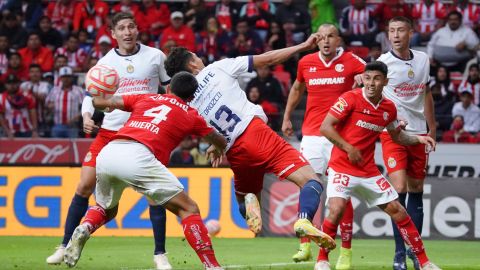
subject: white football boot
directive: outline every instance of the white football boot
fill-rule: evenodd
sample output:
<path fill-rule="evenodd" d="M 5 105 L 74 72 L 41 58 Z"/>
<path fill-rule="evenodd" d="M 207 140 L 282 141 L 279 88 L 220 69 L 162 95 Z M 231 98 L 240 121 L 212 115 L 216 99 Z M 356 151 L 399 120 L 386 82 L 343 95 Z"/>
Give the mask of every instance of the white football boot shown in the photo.
<path fill-rule="evenodd" d="M 158 254 L 153 256 L 154 263 L 157 270 L 171 270 L 172 268 L 171 264 L 169 263 L 168 258 L 166 255 L 166 253 L 164 254 Z"/>
<path fill-rule="evenodd" d="M 46 263 L 48 264 L 57 265 L 55 264 L 60 264 L 64 261 L 65 246 L 61 245 L 59 245 L 58 247 L 57 245 L 55 252 L 46 259 Z"/>
<path fill-rule="evenodd" d="M 65 250 L 64 261 L 69 267 L 74 267 L 77 263 L 80 258 L 83 249 L 85 244 L 90 237 L 90 233 L 86 224 L 81 224 L 75 229 L 71 239 L 68 244 Z"/>

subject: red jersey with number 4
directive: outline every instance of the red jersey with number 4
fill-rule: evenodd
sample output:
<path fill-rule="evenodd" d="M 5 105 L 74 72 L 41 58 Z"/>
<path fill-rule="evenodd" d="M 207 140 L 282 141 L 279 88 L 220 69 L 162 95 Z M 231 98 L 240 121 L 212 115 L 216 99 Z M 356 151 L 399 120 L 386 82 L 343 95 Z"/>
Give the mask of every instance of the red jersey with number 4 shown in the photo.
<path fill-rule="evenodd" d="M 337 56 L 327 63 L 321 57 L 319 52 L 313 53 L 305 56 L 299 61 L 296 80 L 306 85 L 308 95 L 302 131 L 304 136 L 320 136 L 320 127 L 329 109 L 335 102 L 340 95 L 352 89 L 355 75 L 363 73 L 365 65 L 363 60 L 351 52 L 344 52 L 341 48 L 337 52 Z"/>
<path fill-rule="evenodd" d="M 213 129 L 207 125 L 204 119 L 192 108 L 177 97 L 173 95 L 143 94 L 139 95 L 126 95 L 122 96 L 124 104 L 124 110 L 132 113 L 126 123 L 112 139 L 131 139 L 139 142 L 147 146 L 162 164 L 167 165 L 172 151 L 182 141 L 185 136 L 190 135 L 204 136 L 210 133 Z"/>
<path fill-rule="evenodd" d="M 336 146 L 333 148 L 329 165 L 334 171 L 360 177 L 371 177 L 380 175 L 380 172 L 376 166 L 374 161 L 375 143 L 384 128 L 390 125 L 395 128 L 398 128 L 396 107 L 392 101 L 384 98 L 376 105 L 370 102 L 365 95 L 362 89 L 359 88 L 348 92 L 342 95 L 330 109 L 329 113 L 341 121 L 337 124 L 336 129 L 341 136 L 345 140 L 360 151 L 363 159 L 363 163 L 354 165 L 349 161 L 347 153 Z"/>

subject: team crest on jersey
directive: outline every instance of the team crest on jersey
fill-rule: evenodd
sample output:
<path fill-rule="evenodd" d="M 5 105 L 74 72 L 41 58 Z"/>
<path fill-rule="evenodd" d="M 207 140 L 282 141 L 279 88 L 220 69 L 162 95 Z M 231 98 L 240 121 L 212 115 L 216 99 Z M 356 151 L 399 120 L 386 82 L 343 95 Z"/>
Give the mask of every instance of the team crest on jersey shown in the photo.
<path fill-rule="evenodd" d="M 408 76 L 410 79 L 414 78 L 414 74 L 415 76 L 413 69 L 410 68 L 408 72 Z"/>
<path fill-rule="evenodd" d="M 341 72 L 344 71 L 344 65 L 339 63 L 340 64 L 335 65 L 335 69 L 337 72 Z"/>
<path fill-rule="evenodd" d="M 388 159 L 388 163 L 387 161 L 389 167 L 392 168 L 394 168 L 396 165 L 397 164 L 395 159 L 393 157 L 389 157 Z"/>
<path fill-rule="evenodd" d="M 133 65 L 129 64 L 127 67 L 127 72 L 129 73 L 133 73 L 134 72 L 134 68 Z"/>
<path fill-rule="evenodd" d="M 389 116 L 388 112 L 384 112 L 383 114 L 383 118 L 386 122 L 387 121 Z"/>
<path fill-rule="evenodd" d="M 84 159 L 84 162 L 89 162 L 92 158 L 92 153 L 89 151 L 86 155 Z"/>
<path fill-rule="evenodd" d="M 343 98 L 339 98 L 337 102 L 334 104 L 333 108 L 339 112 L 343 112 L 348 105 L 348 104 Z"/>

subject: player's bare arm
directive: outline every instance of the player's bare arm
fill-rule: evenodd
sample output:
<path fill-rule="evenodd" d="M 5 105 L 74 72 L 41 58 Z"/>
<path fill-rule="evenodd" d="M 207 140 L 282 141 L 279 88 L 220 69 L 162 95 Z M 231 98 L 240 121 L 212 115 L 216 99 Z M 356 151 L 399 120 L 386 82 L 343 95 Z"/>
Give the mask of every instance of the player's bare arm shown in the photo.
<path fill-rule="evenodd" d="M 206 152 L 207 158 L 211 161 L 212 167 L 218 167 L 218 166 L 222 161 L 224 153 L 224 151 L 227 145 L 227 142 L 225 138 L 217 132 L 216 131 L 212 131 L 212 132 L 205 136 L 204 138 L 208 143 L 212 144 L 207 150 Z"/>
<path fill-rule="evenodd" d="M 305 91 L 306 86 L 304 82 L 300 82 L 296 80 L 295 81 L 290 90 L 285 110 L 282 126 L 282 131 L 285 136 L 289 137 L 293 135 L 293 129 L 290 117 L 291 117 L 292 112 L 293 112 L 300 102 Z"/>
<path fill-rule="evenodd" d="M 425 117 L 428 127 L 429 130 L 428 134 L 431 138 L 435 140 L 436 138 L 436 124 L 435 115 L 434 102 L 432 94 L 429 87 L 427 85 L 425 90 L 426 92 L 425 100 L 424 113 Z"/>
<path fill-rule="evenodd" d="M 118 109 L 122 110 L 124 109 L 124 105 L 123 98 L 120 96 L 113 96 L 107 99 L 106 99 L 102 97 L 95 97 L 92 99 L 92 103 L 95 108 L 100 110 L 109 112 L 115 110 L 113 109 Z"/>
<path fill-rule="evenodd" d="M 328 113 L 325 118 L 320 128 L 320 132 L 329 140 L 336 146 L 347 153 L 350 161 L 354 164 L 362 164 L 363 160 L 361 153 L 358 149 L 347 142 L 344 139 L 337 131 L 335 127 L 340 121 L 335 117 L 332 114 Z"/>
<path fill-rule="evenodd" d="M 412 145 L 423 144 L 427 145 L 431 148 L 429 149 L 434 149 L 436 144 L 435 140 L 428 136 L 409 135 L 404 131 L 400 128 L 397 127 L 392 123 L 387 126 L 387 130 L 394 141 L 399 144 L 404 145 Z"/>
<path fill-rule="evenodd" d="M 286 61 L 292 56 L 297 53 L 314 49 L 317 45 L 318 34 L 312 34 L 306 41 L 300 44 L 282 49 L 274 50 L 258 55 L 253 55 L 253 65 L 255 68 L 264 66 L 269 65 L 275 65 Z"/>

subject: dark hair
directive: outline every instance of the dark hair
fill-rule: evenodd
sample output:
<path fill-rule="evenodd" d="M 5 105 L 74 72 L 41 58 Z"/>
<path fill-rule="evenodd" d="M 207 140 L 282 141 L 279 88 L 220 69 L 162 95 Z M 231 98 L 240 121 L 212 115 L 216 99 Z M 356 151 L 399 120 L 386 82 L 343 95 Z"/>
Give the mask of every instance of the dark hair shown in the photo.
<path fill-rule="evenodd" d="M 447 19 L 452 15 L 457 15 L 459 18 L 461 23 L 463 19 L 463 16 L 461 12 L 460 14 L 460 12 L 456 10 L 453 10 L 449 12 L 446 17 Z"/>
<path fill-rule="evenodd" d="M 170 53 L 165 61 L 164 65 L 167 73 L 170 77 L 174 76 L 177 73 L 181 71 L 189 71 L 187 67 L 188 62 L 190 61 L 192 57 L 192 53 L 185 48 L 183 47 L 173 47 L 170 52 Z"/>
<path fill-rule="evenodd" d="M 41 69 L 41 66 L 38 64 L 32 63 L 34 64 L 30 64 L 29 69 L 29 70 L 33 68 L 37 68 Z"/>
<path fill-rule="evenodd" d="M 378 71 L 382 73 L 386 78 L 388 73 L 388 68 L 386 64 L 382 62 L 378 61 L 374 61 L 370 63 L 368 63 L 365 67 L 365 68 L 364 72 L 371 71 Z"/>
<path fill-rule="evenodd" d="M 115 29 L 114 28 L 118 23 L 120 21 L 125 19 L 129 19 L 133 20 L 136 25 L 136 22 L 134 17 L 131 13 L 125 12 L 120 12 L 115 14 L 114 14 L 111 20 L 111 26 L 110 24 L 111 29 Z"/>
<path fill-rule="evenodd" d="M 185 71 L 181 71 L 174 75 L 171 80 L 170 85 L 171 91 L 177 96 L 184 100 L 188 100 L 189 99 L 193 96 L 195 92 L 198 87 L 198 83 L 194 75 L 190 73 Z"/>
<path fill-rule="evenodd" d="M 8 57 L 9 60 L 12 58 L 10 57 L 17 56 L 21 59 L 22 59 L 22 57 L 19 53 L 15 51 L 15 52 L 10 53 L 10 54 Z"/>
<path fill-rule="evenodd" d="M 39 32 L 35 31 L 31 31 L 33 32 L 28 33 L 27 37 L 27 41 L 31 36 L 36 35 L 40 40 L 41 34 L 40 36 Z"/>
<path fill-rule="evenodd" d="M 480 68 L 478 64 L 472 64 L 470 65 L 468 70 L 470 71 L 474 68 L 477 68 L 475 69 L 480 70 Z"/>
<path fill-rule="evenodd" d="M 406 17 L 402 16 L 397 16 L 395 17 L 394 17 L 388 21 L 388 25 L 393 22 L 403 22 L 408 25 L 410 29 L 414 29 L 414 26 L 412 20 Z"/>

